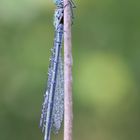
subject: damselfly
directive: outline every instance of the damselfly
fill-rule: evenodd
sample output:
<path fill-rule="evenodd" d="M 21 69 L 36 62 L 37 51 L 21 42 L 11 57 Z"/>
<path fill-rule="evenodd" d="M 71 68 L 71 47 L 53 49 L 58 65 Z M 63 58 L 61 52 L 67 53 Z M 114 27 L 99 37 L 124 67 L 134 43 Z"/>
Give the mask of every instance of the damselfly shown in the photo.
<path fill-rule="evenodd" d="M 53 129 L 55 133 L 57 133 L 61 126 L 62 120 L 63 120 L 64 108 L 64 79 L 63 66 L 63 62 L 61 56 L 61 52 L 63 36 L 63 31 L 64 33 L 63 27 L 64 29 L 63 25 L 64 11 L 63 0 L 54 0 L 54 4 L 55 3 L 57 8 L 56 8 L 54 16 L 54 22 L 55 32 L 54 41 L 54 45 L 51 51 L 52 51 L 48 73 L 48 77 L 47 88 L 44 95 L 44 101 L 42 107 L 42 112 L 40 120 L 40 127 L 42 128 L 42 132 L 45 133 L 44 140 L 50 140 L 50 138 L 51 130 Z"/>

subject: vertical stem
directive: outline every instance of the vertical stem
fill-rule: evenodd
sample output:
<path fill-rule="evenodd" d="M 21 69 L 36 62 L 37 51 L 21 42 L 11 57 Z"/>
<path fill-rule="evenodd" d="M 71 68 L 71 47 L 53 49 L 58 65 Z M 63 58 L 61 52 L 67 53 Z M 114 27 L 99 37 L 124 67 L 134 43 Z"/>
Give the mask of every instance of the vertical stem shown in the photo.
<path fill-rule="evenodd" d="M 64 0 L 64 7 L 65 5 L 64 12 L 64 89 L 65 93 L 64 102 L 64 140 L 72 140 L 72 121 L 73 117 L 72 106 L 72 50 L 71 33 L 71 10 L 69 2 L 69 0 Z"/>

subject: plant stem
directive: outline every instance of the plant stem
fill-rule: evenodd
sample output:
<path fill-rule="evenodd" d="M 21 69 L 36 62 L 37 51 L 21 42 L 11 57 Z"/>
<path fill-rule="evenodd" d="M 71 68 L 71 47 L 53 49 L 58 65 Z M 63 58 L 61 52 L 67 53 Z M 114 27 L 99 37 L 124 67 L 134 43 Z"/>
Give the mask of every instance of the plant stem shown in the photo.
<path fill-rule="evenodd" d="M 65 95 L 64 100 L 64 140 L 72 140 L 72 122 L 73 118 L 72 103 L 72 50 L 71 33 L 71 9 L 70 7 L 69 0 L 64 0 L 64 5 L 68 5 L 64 7 L 64 91 Z"/>

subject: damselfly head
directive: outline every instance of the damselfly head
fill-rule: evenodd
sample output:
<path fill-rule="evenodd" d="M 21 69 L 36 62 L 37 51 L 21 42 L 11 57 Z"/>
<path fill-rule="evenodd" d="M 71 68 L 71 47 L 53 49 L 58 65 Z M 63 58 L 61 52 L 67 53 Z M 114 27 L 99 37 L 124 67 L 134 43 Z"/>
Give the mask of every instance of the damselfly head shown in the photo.
<path fill-rule="evenodd" d="M 63 0 L 54 0 L 54 4 L 55 3 L 57 7 L 63 7 Z"/>

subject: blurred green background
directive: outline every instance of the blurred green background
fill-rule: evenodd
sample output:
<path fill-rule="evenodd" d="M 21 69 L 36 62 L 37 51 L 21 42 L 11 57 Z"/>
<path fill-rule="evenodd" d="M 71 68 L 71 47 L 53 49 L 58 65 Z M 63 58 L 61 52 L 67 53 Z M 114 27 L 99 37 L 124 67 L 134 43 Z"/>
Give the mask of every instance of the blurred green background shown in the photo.
<path fill-rule="evenodd" d="M 136 0 L 105 0 L 93 0 L 81 1 L 77 0 L 76 2 L 75 16 L 73 28 L 73 79 L 74 119 L 73 136 L 74 140 L 140 140 L 140 55 L 140 1 Z M 48 65 L 50 53 L 50 50 L 53 44 L 54 29 L 52 24 L 53 20 L 53 13 L 55 8 L 51 0 L 0 0 L 0 140 L 43 140 L 43 136 L 38 127 L 40 116 L 44 89 L 46 85 Z M 61 134 L 56 136 L 52 134 L 52 140 L 62 140 L 63 136 L 63 133 L 61 129 Z"/>

